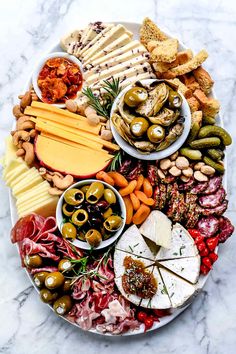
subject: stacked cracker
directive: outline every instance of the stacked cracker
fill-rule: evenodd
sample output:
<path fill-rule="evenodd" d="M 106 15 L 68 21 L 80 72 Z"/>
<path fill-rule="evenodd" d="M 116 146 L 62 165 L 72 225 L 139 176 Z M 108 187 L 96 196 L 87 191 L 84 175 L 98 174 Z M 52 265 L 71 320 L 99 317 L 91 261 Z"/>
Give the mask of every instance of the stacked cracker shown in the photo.
<path fill-rule="evenodd" d="M 145 18 L 140 30 L 140 42 L 146 47 L 150 54 L 150 60 L 156 74 L 159 79 L 166 79 L 178 86 L 178 90 L 185 96 L 189 104 L 192 113 L 196 118 L 196 111 L 198 117 L 214 120 L 220 109 L 220 105 L 218 101 L 208 96 L 210 93 L 214 82 L 209 74 L 201 65 L 207 59 L 208 54 L 204 49 L 194 56 L 191 50 L 178 51 L 179 44 L 177 39 L 170 38 L 157 27 L 149 18 Z"/>

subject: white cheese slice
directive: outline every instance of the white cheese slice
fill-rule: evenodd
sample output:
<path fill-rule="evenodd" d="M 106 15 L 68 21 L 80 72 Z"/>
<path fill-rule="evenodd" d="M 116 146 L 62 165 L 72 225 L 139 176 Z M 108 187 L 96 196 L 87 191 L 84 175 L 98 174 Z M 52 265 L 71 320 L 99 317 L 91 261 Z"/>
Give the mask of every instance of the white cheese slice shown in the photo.
<path fill-rule="evenodd" d="M 163 213 L 157 210 L 153 210 L 148 217 L 144 222 L 139 229 L 140 233 L 144 236 L 152 241 L 157 245 L 161 246 L 165 248 L 170 248 L 171 244 L 172 224 L 169 218 Z"/>
<path fill-rule="evenodd" d="M 109 62 L 111 60 L 109 59 L 115 58 L 129 51 L 131 51 L 135 49 L 136 48 L 143 48 L 145 52 L 147 50 L 142 46 L 140 42 L 136 40 L 134 40 L 132 41 L 120 48 L 118 48 L 115 50 L 95 60 L 93 60 L 87 64 L 84 65 L 86 69 L 89 69 L 90 67 L 94 67 L 101 64 L 105 62 Z"/>
<path fill-rule="evenodd" d="M 102 50 L 97 52 L 91 57 L 89 59 L 87 62 L 87 63 L 97 59 L 115 50 L 116 49 L 121 47 L 131 42 L 131 40 L 130 36 L 126 33 L 124 33 L 124 34 L 116 39 L 113 39 L 110 44 L 109 44 L 102 49 Z"/>
<path fill-rule="evenodd" d="M 163 268 L 159 268 L 162 279 L 165 285 L 167 291 L 173 308 L 184 306 L 184 305 L 190 297 L 194 294 L 196 290 L 195 286 L 189 283 Z"/>
<path fill-rule="evenodd" d="M 105 69 L 99 69 L 98 68 L 99 72 L 91 75 L 88 75 L 86 78 L 86 82 L 89 86 L 90 85 L 95 81 L 93 80 L 101 80 L 106 77 L 111 76 L 115 73 L 131 68 L 146 62 L 147 60 L 145 56 L 141 55 L 139 56 L 127 61 L 122 61 L 117 64 L 117 65 L 109 67 Z"/>
<path fill-rule="evenodd" d="M 90 44 L 90 48 L 86 51 L 82 53 L 81 51 L 83 61 L 84 63 L 88 61 L 89 58 L 91 58 L 97 53 L 107 46 L 112 42 L 118 38 L 122 35 L 127 31 L 125 27 L 122 25 L 117 25 L 112 28 L 98 40 L 97 39 L 95 44 L 91 46 L 91 41 Z"/>
<path fill-rule="evenodd" d="M 80 40 L 81 36 L 83 32 L 82 30 L 75 30 L 67 34 L 61 38 L 60 43 L 61 48 L 65 51 L 68 51 L 68 48 L 72 46 L 71 45 L 72 43 L 76 45 Z"/>
<path fill-rule="evenodd" d="M 150 79 L 154 79 L 156 78 L 155 74 L 151 72 L 146 72 L 148 73 L 135 74 L 134 76 L 127 79 L 123 80 L 120 84 L 121 87 L 125 87 L 132 84 L 137 81 L 141 80 Z"/>
<path fill-rule="evenodd" d="M 96 66 L 90 65 L 87 66 L 87 71 L 84 72 L 84 78 L 86 79 L 93 74 L 97 72 L 99 72 L 103 70 L 107 70 L 107 69 L 115 66 L 124 62 L 131 61 L 135 60 L 138 61 L 137 56 L 138 58 L 145 57 L 147 61 L 147 57 L 148 55 L 145 49 L 140 46 L 132 50 L 130 50 L 118 56 L 112 57 L 106 61 Z"/>
<path fill-rule="evenodd" d="M 147 308 L 156 309 L 166 309 L 171 308 L 171 304 L 167 291 L 160 275 L 159 271 L 157 267 L 154 267 L 153 273 L 152 273 L 155 278 L 157 282 L 157 291 L 155 295 L 150 299 L 142 299 L 142 301 L 140 306 Z"/>
<path fill-rule="evenodd" d="M 138 296 L 134 294 L 130 294 L 125 292 L 122 285 L 122 277 L 125 273 L 124 261 L 125 257 L 132 257 L 132 259 L 141 261 L 140 260 L 140 258 L 118 250 L 115 250 L 114 255 L 114 265 L 115 281 L 116 285 L 123 296 L 128 300 L 138 306 L 140 305 L 142 299 Z M 153 269 L 152 262 L 150 261 L 145 259 L 141 259 L 141 260 L 146 267 L 150 266 L 150 271 L 151 273 Z"/>
<path fill-rule="evenodd" d="M 200 267 L 200 256 L 198 255 L 194 257 L 183 258 L 170 260 L 163 261 L 159 261 L 158 263 L 163 266 L 167 268 L 171 271 L 185 279 L 190 282 L 194 284 L 198 281 L 199 277 Z"/>
<path fill-rule="evenodd" d="M 149 248 L 146 243 L 144 239 L 140 233 L 136 225 L 132 225 L 123 233 L 118 242 L 115 249 L 132 254 L 138 257 L 143 257 L 152 260 L 154 263 L 154 256 Z"/>
<path fill-rule="evenodd" d="M 170 249 L 166 249 L 162 247 L 160 249 L 156 257 L 157 260 L 182 258 L 187 257 L 193 257 L 199 254 L 198 250 L 192 238 L 186 229 L 179 224 L 175 224 L 172 231 L 171 240 L 171 247 Z"/>
<path fill-rule="evenodd" d="M 113 24 L 108 24 L 102 31 L 93 38 L 93 40 L 91 40 L 82 50 L 81 48 L 80 55 L 81 57 L 92 47 L 102 38 L 106 35 L 106 33 L 110 31 L 114 26 Z"/>

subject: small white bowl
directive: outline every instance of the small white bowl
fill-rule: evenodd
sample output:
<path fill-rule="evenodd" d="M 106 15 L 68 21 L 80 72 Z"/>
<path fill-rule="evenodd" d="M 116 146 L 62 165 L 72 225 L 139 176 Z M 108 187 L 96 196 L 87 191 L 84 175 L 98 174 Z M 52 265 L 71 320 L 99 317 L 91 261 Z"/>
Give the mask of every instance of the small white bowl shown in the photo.
<path fill-rule="evenodd" d="M 129 155 L 138 159 L 145 160 L 157 160 L 165 158 L 169 156 L 178 150 L 184 143 L 188 136 L 191 126 L 191 114 L 189 106 L 187 101 L 183 95 L 178 91 L 182 98 L 181 115 L 185 118 L 184 125 L 184 129 L 182 135 L 172 144 L 168 148 L 158 152 L 152 152 L 149 154 L 143 154 L 139 152 L 120 136 L 111 120 L 110 119 L 111 124 L 111 128 L 114 138 L 119 146 Z M 111 111 L 110 118 L 114 112 L 119 104 L 120 100 L 127 91 L 135 85 L 132 84 L 123 89 L 117 97 L 114 102 Z M 164 80 L 152 79 L 145 80 L 141 80 L 140 82 L 146 85 L 156 81 L 162 81 Z"/>
<path fill-rule="evenodd" d="M 47 60 L 53 58 L 58 57 L 62 57 L 67 59 L 79 66 L 82 76 L 82 80 L 83 78 L 83 69 L 82 64 L 79 59 L 78 59 L 74 56 L 64 52 L 54 52 L 46 55 L 41 58 L 36 66 L 32 76 L 32 81 L 33 87 L 38 97 L 42 100 L 42 94 L 40 89 L 38 85 L 38 77 L 40 72 Z M 56 104 L 51 104 L 60 108 L 65 108 L 65 103 L 60 103 L 58 104 L 54 103 Z"/>
<path fill-rule="evenodd" d="M 109 184 L 102 181 L 99 181 L 100 182 L 107 188 L 111 189 L 115 194 L 118 202 L 120 206 L 121 214 L 120 216 L 122 217 L 123 223 L 121 227 L 112 236 L 106 240 L 102 241 L 101 244 L 94 250 L 99 250 L 109 246 L 110 245 L 116 241 L 117 239 L 121 234 L 125 226 L 126 214 L 126 210 L 124 202 L 121 196 L 117 190 Z M 79 188 L 83 186 L 84 185 L 90 184 L 94 182 L 96 182 L 99 180 L 92 179 L 88 179 L 76 183 L 69 187 L 61 196 L 58 202 L 56 210 L 56 219 L 58 228 L 61 232 L 63 224 L 63 219 L 64 219 L 62 211 L 62 208 L 64 197 L 65 192 L 73 188 Z M 81 241 L 77 239 L 73 240 L 75 241 L 68 241 L 75 246 L 85 250 L 90 250 L 91 246 L 85 241 Z"/>

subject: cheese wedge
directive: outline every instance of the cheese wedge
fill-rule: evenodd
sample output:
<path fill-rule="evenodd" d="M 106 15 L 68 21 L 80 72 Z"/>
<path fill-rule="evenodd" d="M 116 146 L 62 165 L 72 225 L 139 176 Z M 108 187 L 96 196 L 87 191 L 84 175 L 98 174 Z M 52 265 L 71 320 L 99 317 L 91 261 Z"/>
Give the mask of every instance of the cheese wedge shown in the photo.
<path fill-rule="evenodd" d="M 135 260 L 140 260 L 140 258 L 133 255 L 128 254 L 121 251 L 116 250 L 114 254 L 114 262 L 115 282 L 119 290 L 124 297 L 131 302 L 138 306 L 139 306 L 142 300 L 139 296 L 132 294 L 126 293 L 122 285 L 122 277 L 125 273 L 125 268 L 123 263 L 125 258 L 125 257 L 130 256 Z M 153 269 L 152 262 L 148 260 L 144 259 L 141 260 L 145 266 L 146 267 L 150 266 L 151 273 Z"/>
<path fill-rule="evenodd" d="M 169 249 L 161 248 L 156 257 L 157 261 L 166 259 L 165 260 L 181 258 L 188 257 L 193 257 L 199 254 L 198 250 L 192 238 L 186 229 L 179 224 L 176 223 L 173 228 L 171 236 L 171 248 Z"/>
<path fill-rule="evenodd" d="M 155 74 L 151 72 L 147 72 L 147 73 L 136 74 L 133 76 L 120 82 L 120 85 L 122 88 L 132 84 L 136 82 L 136 81 L 148 79 L 154 79 L 156 78 Z"/>
<path fill-rule="evenodd" d="M 142 299 L 140 306 L 142 307 L 156 309 L 166 309 L 171 308 L 171 303 L 165 286 L 160 275 L 159 271 L 157 267 L 154 267 L 153 271 L 153 275 L 155 278 L 157 282 L 157 291 L 155 295 L 152 298 L 148 299 Z"/>
<path fill-rule="evenodd" d="M 189 283 L 170 272 L 163 268 L 159 268 L 161 276 L 171 302 L 172 307 L 175 308 L 184 306 L 191 296 L 195 293 L 196 289 L 193 285 Z"/>
<path fill-rule="evenodd" d="M 74 30 L 74 31 L 67 34 L 61 38 L 60 43 L 61 48 L 65 51 L 67 51 L 72 43 L 76 43 L 80 41 L 81 37 L 83 31 L 81 30 Z"/>
<path fill-rule="evenodd" d="M 26 208 L 20 209 L 18 212 L 19 217 L 22 217 L 31 213 L 35 213 L 40 215 L 46 217 L 53 215 L 54 216 L 55 214 L 58 198 L 57 196 L 48 196 L 44 198 L 38 200 L 37 203 L 30 205 Z"/>
<path fill-rule="evenodd" d="M 194 284 L 198 281 L 199 277 L 201 260 L 199 255 L 198 255 L 194 257 L 183 258 L 170 260 L 163 261 L 159 261 L 159 264 L 183 278 L 188 281 Z"/>
<path fill-rule="evenodd" d="M 116 246 L 116 250 L 117 250 L 132 254 L 138 257 L 142 257 L 155 261 L 155 258 L 153 254 L 147 245 L 139 230 L 136 225 L 132 225 L 125 231 L 119 240 Z"/>

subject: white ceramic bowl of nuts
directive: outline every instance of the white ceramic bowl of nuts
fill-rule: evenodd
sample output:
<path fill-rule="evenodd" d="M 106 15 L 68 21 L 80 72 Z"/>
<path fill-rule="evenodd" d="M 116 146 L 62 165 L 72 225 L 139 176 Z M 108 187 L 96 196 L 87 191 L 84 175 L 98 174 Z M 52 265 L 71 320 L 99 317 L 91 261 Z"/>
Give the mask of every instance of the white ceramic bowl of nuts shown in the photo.
<path fill-rule="evenodd" d="M 214 175 L 215 171 L 213 167 L 207 165 L 202 161 L 194 161 L 196 162 L 190 160 L 186 157 L 179 154 L 179 152 L 176 152 L 167 158 L 162 159 L 158 161 L 158 174 L 161 179 L 164 179 L 168 174 L 175 177 L 179 177 L 186 184 L 190 179 L 194 178 L 198 182 L 207 182 L 209 178 Z"/>

